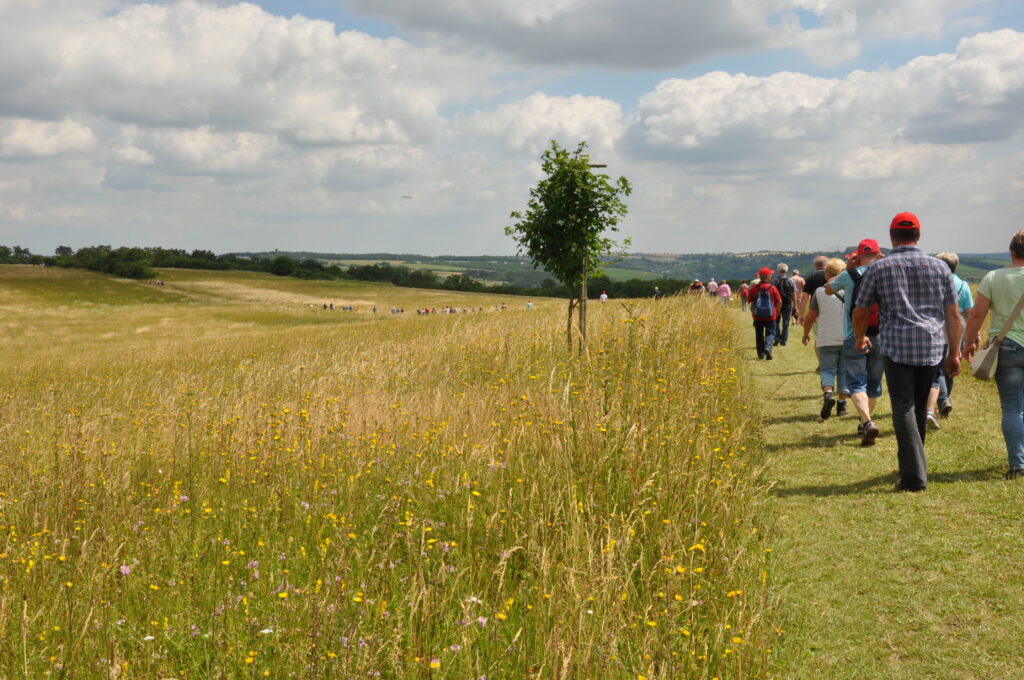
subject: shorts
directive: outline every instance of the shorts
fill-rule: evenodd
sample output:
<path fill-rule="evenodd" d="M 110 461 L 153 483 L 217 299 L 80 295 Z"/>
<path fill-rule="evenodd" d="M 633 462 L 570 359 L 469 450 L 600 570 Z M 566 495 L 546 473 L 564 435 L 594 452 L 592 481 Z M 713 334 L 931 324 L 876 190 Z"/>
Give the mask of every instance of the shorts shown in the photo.
<path fill-rule="evenodd" d="M 846 384 L 849 394 L 864 393 L 870 398 L 879 398 L 882 393 L 882 381 L 885 367 L 884 358 L 877 345 L 877 335 L 873 340 L 871 351 L 867 354 L 855 351 L 855 340 L 851 338 L 845 339 L 843 347 L 843 365 L 846 377 Z"/>
<path fill-rule="evenodd" d="M 832 386 L 837 394 L 848 394 L 842 355 L 843 346 L 838 344 L 833 346 L 819 346 L 820 370 L 820 385 L 823 387 Z"/>

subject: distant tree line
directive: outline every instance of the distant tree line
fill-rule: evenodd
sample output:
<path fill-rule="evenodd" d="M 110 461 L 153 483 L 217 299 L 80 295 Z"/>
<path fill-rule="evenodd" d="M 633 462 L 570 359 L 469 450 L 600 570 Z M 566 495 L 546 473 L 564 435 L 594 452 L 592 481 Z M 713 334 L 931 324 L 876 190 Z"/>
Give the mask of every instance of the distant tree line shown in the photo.
<path fill-rule="evenodd" d="M 482 282 L 465 273 L 445 275 L 426 270 L 392 265 L 385 262 L 354 266 L 344 269 L 336 265 L 326 265 L 312 258 L 299 259 L 283 255 L 244 256 L 233 254 L 218 255 L 206 250 L 187 251 L 179 249 L 97 246 L 74 249 L 60 245 L 53 256 L 38 255 L 20 246 L 0 246 L 0 264 L 21 264 L 80 268 L 129 279 L 157 279 L 156 268 L 251 271 L 310 280 L 355 280 L 386 283 L 403 287 L 541 297 L 569 297 L 572 293 L 553 279 L 548 277 L 538 285 L 528 286 L 508 284 L 492 285 Z M 650 297 L 657 285 L 666 296 L 689 289 L 691 281 L 671 278 L 652 280 L 634 279 L 614 282 L 603 275 L 588 280 L 588 297 L 597 298 L 603 290 L 614 298 Z M 730 281 L 734 288 L 740 282 Z"/>

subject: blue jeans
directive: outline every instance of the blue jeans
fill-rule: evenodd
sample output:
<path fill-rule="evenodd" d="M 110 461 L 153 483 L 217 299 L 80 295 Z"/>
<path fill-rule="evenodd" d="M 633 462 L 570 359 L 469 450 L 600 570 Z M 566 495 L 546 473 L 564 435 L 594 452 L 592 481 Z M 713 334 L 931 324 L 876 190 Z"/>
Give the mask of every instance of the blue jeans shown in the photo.
<path fill-rule="evenodd" d="M 782 345 L 786 345 L 788 341 L 790 321 L 792 314 L 792 303 L 783 302 L 778 315 L 775 321 L 774 332 L 778 344 Z"/>
<path fill-rule="evenodd" d="M 759 320 L 754 320 L 755 338 L 757 350 L 758 358 L 761 359 L 771 354 L 775 338 L 775 320 L 769 320 L 765 321 Z"/>
<path fill-rule="evenodd" d="M 860 353 L 855 350 L 855 340 L 851 338 L 845 339 L 843 347 L 843 365 L 845 373 L 846 384 L 850 394 L 857 393 L 866 393 L 869 398 L 879 398 L 882 393 L 882 378 L 885 372 L 885 360 L 877 345 L 875 336 L 870 353 L 866 354 Z"/>
<path fill-rule="evenodd" d="M 820 383 L 821 387 L 832 386 L 837 394 L 848 394 L 842 356 L 843 345 L 819 346 Z"/>
<path fill-rule="evenodd" d="M 1002 414 L 1001 425 L 1008 456 L 1010 469 L 1024 470 L 1024 347 L 1005 337 L 999 348 L 999 354 L 995 377 L 999 395 Z"/>

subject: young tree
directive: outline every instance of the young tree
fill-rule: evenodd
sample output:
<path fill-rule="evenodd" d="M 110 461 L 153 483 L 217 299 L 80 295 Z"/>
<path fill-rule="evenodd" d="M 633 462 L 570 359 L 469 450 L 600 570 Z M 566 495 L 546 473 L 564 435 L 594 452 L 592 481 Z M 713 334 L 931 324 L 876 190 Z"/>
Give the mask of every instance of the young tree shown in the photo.
<path fill-rule="evenodd" d="M 610 254 L 618 248 L 618 243 L 603 235 L 606 230 L 617 231 L 618 222 L 627 214 L 627 207 L 620 198 L 631 194 L 631 186 L 626 178 L 620 176 L 613 186 L 606 175 L 593 173 L 586 142 L 580 142 L 573 152 L 562 148 L 553 140 L 551 146 L 542 156 L 544 177 L 531 191 L 526 213 L 512 212 L 513 225 L 505 227 L 505 234 L 515 237 L 520 253 L 528 253 L 534 268 L 541 267 L 553 275 L 570 290 L 579 291 L 577 298 L 569 301 L 567 324 L 567 342 L 572 343 L 572 318 L 574 308 L 578 308 L 578 322 L 581 350 L 586 341 L 586 324 L 587 276 L 601 274 L 602 257 Z M 627 238 L 622 245 L 623 249 L 630 244 Z"/>

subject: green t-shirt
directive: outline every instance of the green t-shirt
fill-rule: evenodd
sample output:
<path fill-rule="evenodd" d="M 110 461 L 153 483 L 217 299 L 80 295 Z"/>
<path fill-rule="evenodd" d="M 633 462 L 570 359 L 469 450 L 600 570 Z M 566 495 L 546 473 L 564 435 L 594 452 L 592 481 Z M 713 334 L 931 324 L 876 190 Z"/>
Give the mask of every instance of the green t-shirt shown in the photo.
<path fill-rule="evenodd" d="M 978 293 L 988 298 L 991 302 L 991 312 L 992 316 L 989 331 L 990 337 L 996 337 L 1004 326 L 1006 320 L 1024 294 L 1024 267 L 1009 267 L 988 272 L 983 279 L 978 288 Z M 1024 309 L 1023 309 L 1006 336 L 1024 347 Z"/>

